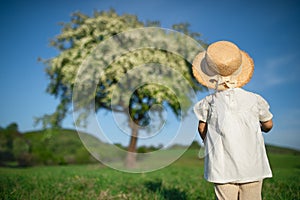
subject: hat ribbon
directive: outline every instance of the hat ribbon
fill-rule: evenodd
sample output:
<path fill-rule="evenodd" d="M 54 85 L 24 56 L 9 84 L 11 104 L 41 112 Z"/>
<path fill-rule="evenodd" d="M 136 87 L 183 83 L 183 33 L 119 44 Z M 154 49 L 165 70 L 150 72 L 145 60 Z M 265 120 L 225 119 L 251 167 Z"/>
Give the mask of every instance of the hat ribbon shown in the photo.
<path fill-rule="evenodd" d="M 229 88 L 235 88 L 237 85 L 237 80 L 232 80 L 231 77 L 233 76 L 225 76 L 227 77 L 219 75 L 217 81 L 216 79 L 217 84 L 217 88 L 220 85 L 224 85 L 228 87 Z"/>

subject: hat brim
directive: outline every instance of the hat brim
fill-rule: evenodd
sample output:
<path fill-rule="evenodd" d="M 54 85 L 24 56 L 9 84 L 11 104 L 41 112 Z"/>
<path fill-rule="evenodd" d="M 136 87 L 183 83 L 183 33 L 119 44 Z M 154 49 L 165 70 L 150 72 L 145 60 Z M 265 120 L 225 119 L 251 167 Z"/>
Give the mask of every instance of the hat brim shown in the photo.
<path fill-rule="evenodd" d="M 205 51 L 198 54 L 193 61 L 192 68 L 193 74 L 197 81 L 201 84 L 209 88 L 216 88 L 216 82 L 215 78 L 217 74 L 216 72 L 208 71 L 207 63 L 205 58 L 205 54 L 206 52 Z M 245 52 L 241 50 L 240 51 L 242 56 L 242 60 L 240 72 L 236 75 L 231 75 L 233 80 L 237 80 L 237 86 L 235 87 L 242 87 L 249 82 L 252 77 L 254 70 L 254 63 L 252 58 Z M 225 85 L 219 85 L 217 90 L 223 90 L 228 89 Z"/>

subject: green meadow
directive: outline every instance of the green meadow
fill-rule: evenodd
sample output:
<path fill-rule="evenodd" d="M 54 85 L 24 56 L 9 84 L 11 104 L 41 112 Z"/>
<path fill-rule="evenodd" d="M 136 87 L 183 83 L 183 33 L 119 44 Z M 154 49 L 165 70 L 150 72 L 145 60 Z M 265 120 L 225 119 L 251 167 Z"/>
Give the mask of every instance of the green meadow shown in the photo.
<path fill-rule="evenodd" d="M 12 168 L 4 167 L 0 168 L 0 195 L 1 199 L 100 199 L 147 199 L 152 200 L 157 199 L 161 200 L 168 199 L 215 199 L 213 192 L 213 184 L 206 182 L 203 178 L 203 159 L 198 159 L 197 155 L 199 150 L 190 148 L 182 157 L 172 164 L 165 168 L 154 172 L 133 174 L 117 171 L 100 164 L 71 165 L 55 166 L 36 166 L 25 168 Z M 277 147 L 269 146 L 267 147 L 274 178 L 265 180 L 263 186 L 263 199 L 270 200 L 300 200 L 300 156 L 299 152 Z"/>
<path fill-rule="evenodd" d="M 0 129 L 0 199 L 18 199 L 22 200 L 33 199 L 39 200 L 58 199 L 82 200 L 89 199 L 107 200 L 112 199 L 143 199 L 156 200 L 214 199 L 213 185 L 203 180 L 203 159 L 198 158 L 200 147 L 196 141 L 189 148 L 177 161 L 162 169 L 147 173 L 125 173 L 110 168 L 100 163 L 89 154 L 82 144 L 76 131 L 72 130 L 61 129 L 19 133 L 14 124 L 4 129 Z M 295 150 L 267 145 L 267 150 L 273 172 L 273 178 L 264 180 L 263 191 L 263 199 L 270 200 L 300 200 L 300 152 Z M 83 136 L 92 144 L 96 151 L 100 145 L 100 151 L 109 151 L 110 147 L 88 134 Z M 165 157 L 177 151 L 180 146 L 175 146 L 164 153 Z M 138 152 L 154 151 L 155 147 L 139 147 Z M 123 157 L 126 155 L 109 152 L 118 157 Z"/>

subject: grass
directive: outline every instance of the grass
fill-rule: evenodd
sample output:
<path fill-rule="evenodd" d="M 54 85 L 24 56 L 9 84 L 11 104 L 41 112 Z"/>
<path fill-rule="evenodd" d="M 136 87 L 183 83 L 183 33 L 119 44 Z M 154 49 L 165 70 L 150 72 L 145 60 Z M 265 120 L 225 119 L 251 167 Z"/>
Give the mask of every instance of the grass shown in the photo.
<path fill-rule="evenodd" d="M 213 184 L 206 182 L 203 178 L 203 160 L 197 159 L 197 149 L 190 149 L 181 158 L 171 165 L 163 169 L 154 172 L 137 174 L 133 174 L 120 172 L 98 164 L 90 165 L 48 166 L 44 166 L 28 168 L 0 168 L 0 199 L 83 199 L 128 199 L 132 200 L 137 199 L 153 200 L 184 199 L 205 199 L 203 200 L 215 199 L 213 191 Z M 300 159 L 299 155 L 290 154 L 268 153 L 274 176 L 272 179 L 265 179 L 263 187 L 263 199 L 272 200 L 300 200 Z"/>

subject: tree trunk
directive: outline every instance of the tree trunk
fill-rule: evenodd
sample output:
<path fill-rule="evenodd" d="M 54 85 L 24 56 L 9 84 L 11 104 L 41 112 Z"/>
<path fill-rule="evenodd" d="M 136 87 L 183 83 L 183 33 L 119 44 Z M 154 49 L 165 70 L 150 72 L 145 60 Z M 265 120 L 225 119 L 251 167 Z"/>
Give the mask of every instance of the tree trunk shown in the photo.
<path fill-rule="evenodd" d="M 131 131 L 131 135 L 130 142 L 128 147 L 128 151 L 126 159 L 125 164 L 127 168 L 135 168 L 136 166 L 136 151 L 138 135 L 138 125 L 134 123 L 136 122 L 131 121 L 130 123 Z"/>

